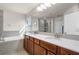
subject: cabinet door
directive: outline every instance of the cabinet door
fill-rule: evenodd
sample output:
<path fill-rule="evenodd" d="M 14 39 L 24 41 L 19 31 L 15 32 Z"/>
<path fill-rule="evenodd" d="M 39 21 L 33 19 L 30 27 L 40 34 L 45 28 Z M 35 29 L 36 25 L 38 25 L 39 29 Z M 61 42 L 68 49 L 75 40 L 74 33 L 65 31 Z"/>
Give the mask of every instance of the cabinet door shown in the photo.
<path fill-rule="evenodd" d="M 31 40 L 27 39 L 27 52 L 30 52 L 29 48 L 30 50 L 30 41 Z"/>
<path fill-rule="evenodd" d="M 30 54 L 34 55 L 33 54 L 33 41 L 30 41 L 29 44 L 29 50 Z"/>
<path fill-rule="evenodd" d="M 24 40 L 24 49 L 27 50 L 27 43 L 28 39 L 26 37 Z"/>
<path fill-rule="evenodd" d="M 34 55 L 46 55 L 46 50 L 43 48 L 36 44 L 34 44 Z"/>
<path fill-rule="evenodd" d="M 61 55 L 79 55 L 79 53 L 73 51 L 63 48 L 61 48 Z"/>
<path fill-rule="evenodd" d="M 49 51 L 47 51 L 47 55 L 55 55 L 55 54 Z"/>
<path fill-rule="evenodd" d="M 40 42 L 39 39 L 34 38 L 34 43 L 39 45 Z"/>
<path fill-rule="evenodd" d="M 41 46 L 50 51 L 54 53 L 55 54 L 57 54 L 57 46 L 53 44 L 51 44 L 49 43 L 44 41 L 40 41 L 40 46 Z"/>

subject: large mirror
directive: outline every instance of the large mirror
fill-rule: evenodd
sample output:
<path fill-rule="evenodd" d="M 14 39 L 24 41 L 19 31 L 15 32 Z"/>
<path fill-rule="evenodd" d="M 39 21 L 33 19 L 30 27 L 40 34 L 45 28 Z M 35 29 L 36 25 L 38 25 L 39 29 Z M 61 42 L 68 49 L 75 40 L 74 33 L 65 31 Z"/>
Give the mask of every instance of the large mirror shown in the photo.
<path fill-rule="evenodd" d="M 38 16 L 36 13 L 36 16 L 32 16 L 30 17 L 31 21 L 27 21 L 30 22 L 30 27 L 28 22 L 28 28 L 29 26 L 31 30 L 26 29 L 28 30 L 26 31 L 31 31 L 31 32 L 35 31 L 40 32 L 55 33 L 63 34 L 74 35 L 79 35 L 79 7 L 78 9 L 79 5 L 79 4 L 63 4 L 65 5 L 61 4 L 58 4 L 58 11 L 56 12 L 55 13 L 53 12 L 57 10 L 57 7 L 52 13 L 52 8 L 50 8 L 50 11 L 51 13 L 44 14 L 47 12 L 41 12 L 41 15 L 39 12 Z M 68 8 L 64 9 L 64 7 L 68 7 Z M 49 12 L 49 9 L 46 11 Z M 71 6 L 69 7 L 67 6 Z"/>
<path fill-rule="evenodd" d="M 41 19 L 37 20 L 39 21 L 39 31 L 42 32 L 54 33 L 58 33 L 63 34 L 64 32 L 64 20 L 63 16 L 61 16 L 57 17 L 48 19 Z"/>
<path fill-rule="evenodd" d="M 67 14 L 62 16 L 58 16 L 53 18 L 45 18 L 43 19 L 43 18 L 30 18 L 30 20 L 28 19 L 29 21 L 28 21 L 28 26 L 27 27 L 28 28 L 27 31 L 30 31 L 33 32 L 33 31 L 38 31 L 39 32 L 55 33 L 55 34 L 58 33 L 59 34 L 79 35 L 79 12 L 74 12 L 74 13 Z M 31 28 L 29 29 L 29 28 Z M 29 23 L 30 22 L 30 23 Z M 30 24 L 30 25 L 29 24 Z M 31 30 L 30 29 L 31 29 Z"/>

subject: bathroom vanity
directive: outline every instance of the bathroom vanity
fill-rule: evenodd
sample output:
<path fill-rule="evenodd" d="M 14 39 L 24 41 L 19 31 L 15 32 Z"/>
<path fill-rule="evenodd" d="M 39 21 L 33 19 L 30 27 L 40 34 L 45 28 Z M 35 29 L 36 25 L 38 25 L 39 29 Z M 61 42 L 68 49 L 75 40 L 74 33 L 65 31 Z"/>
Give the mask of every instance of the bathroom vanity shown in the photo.
<path fill-rule="evenodd" d="M 49 36 L 47 38 L 47 36 L 36 34 L 32 34 L 30 35 L 25 35 L 24 42 L 24 48 L 29 54 L 34 55 L 79 55 L 79 47 L 78 49 L 79 43 L 78 45 L 79 41 L 75 41 L 62 38 L 59 38 L 59 39 L 52 36 L 53 37 Z M 74 43 L 74 44 L 73 45 L 73 43 Z"/>

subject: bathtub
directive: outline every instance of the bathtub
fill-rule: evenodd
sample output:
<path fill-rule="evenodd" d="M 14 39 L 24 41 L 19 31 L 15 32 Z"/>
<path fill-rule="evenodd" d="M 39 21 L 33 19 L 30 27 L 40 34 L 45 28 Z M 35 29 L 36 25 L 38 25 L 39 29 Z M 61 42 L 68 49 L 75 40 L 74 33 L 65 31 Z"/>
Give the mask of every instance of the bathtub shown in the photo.
<path fill-rule="evenodd" d="M 9 55 L 14 53 L 19 50 L 23 49 L 23 37 L 19 36 L 13 36 L 11 37 L 4 37 L 2 41 L 0 41 L 0 55 Z"/>

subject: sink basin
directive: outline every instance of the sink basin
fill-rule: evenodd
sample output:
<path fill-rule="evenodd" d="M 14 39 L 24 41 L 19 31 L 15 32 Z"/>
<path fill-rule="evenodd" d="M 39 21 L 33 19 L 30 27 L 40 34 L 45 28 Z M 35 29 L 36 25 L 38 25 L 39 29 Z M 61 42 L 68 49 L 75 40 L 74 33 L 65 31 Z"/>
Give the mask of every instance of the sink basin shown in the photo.
<path fill-rule="evenodd" d="M 45 35 L 38 35 L 40 34 L 36 35 L 36 36 L 41 37 L 48 37 Z"/>
<path fill-rule="evenodd" d="M 49 36 L 45 35 L 35 34 L 35 36 L 44 38 L 49 39 L 61 39 L 54 36 Z"/>
<path fill-rule="evenodd" d="M 63 40 L 61 38 L 51 37 L 45 37 L 46 39 L 50 39 L 59 40 Z"/>
<path fill-rule="evenodd" d="M 56 37 L 44 37 L 47 39 L 56 39 Z"/>

